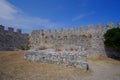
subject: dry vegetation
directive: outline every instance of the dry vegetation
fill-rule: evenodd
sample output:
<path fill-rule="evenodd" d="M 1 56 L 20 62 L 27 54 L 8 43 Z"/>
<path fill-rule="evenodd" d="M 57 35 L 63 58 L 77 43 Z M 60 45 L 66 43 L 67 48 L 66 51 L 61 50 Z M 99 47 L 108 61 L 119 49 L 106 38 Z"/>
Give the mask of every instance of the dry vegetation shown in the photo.
<path fill-rule="evenodd" d="M 68 68 L 60 66 L 59 66 L 52 64 L 48 64 L 37 62 L 33 62 L 25 61 L 23 57 L 24 56 L 23 51 L 1 51 L 0 54 L 0 80 L 120 80 L 120 62 L 115 60 L 102 58 L 98 59 L 88 59 L 88 60 L 90 67 L 91 70 L 89 71 L 83 71 L 77 68 Z"/>
<path fill-rule="evenodd" d="M 62 51 L 62 49 L 60 48 L 55 48 L 55 51 Z"/>
<path fill-rule="evenodd" d="M 55 49 L 55 51 L 60 51 L 64 50 L 69 51 L 78 51 L 80 49 L 75 47 L 76 46 L 66 46 L 68 47 L 61 45 L 57 46 L 59 45 L 53 45 L 55 46 L 51 45 L 44 45 L 42 46 L 41 46 L 37 49 L 35 50 L 44 50 L 50 48 Z"/>
<path fill-rule="evenodd" d="M 58 47 L 54 48 L 55 50 L 56 51 L 60 51 L 64 50 L 69 51 L 78 51 L 78 48 L 72 47 L 67 48 L 65 47 Z"/>
<path fill-rule="evenodd" d="M 60 51 L 64 49 L 64 47 L 62 46 L 54 46 L 48 45 L 45 45 L 41 46 L 37 49 L 40 50 L 44 50 L 50 48 L 55 49 L 55 51 Z"/>
<path fill-rule="evenodd" d="M 41 47 L 40 46 L 38 50 L 44 50 L 48 48 L 44 46 Z"/>

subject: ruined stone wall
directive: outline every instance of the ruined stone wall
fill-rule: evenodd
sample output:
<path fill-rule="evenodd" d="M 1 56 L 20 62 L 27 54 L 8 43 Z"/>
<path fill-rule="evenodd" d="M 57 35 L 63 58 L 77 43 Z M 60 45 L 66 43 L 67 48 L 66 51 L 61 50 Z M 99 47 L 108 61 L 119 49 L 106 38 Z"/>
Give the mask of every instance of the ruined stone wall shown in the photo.
<path fill-rule="evenodd" d="M 104 26 L 100 24 L 98 24 L 96 30 L 93 25 L 89 25 L 87 30 L 84 30 L 84 26 L 82 26 L 81 25 L 80 30 L 76 29 L 76 27 L 73 27 L 72 30 L 70 30 L 67 28 L 66 28 L 63 30 L 62 28 L 57 31 L 58 30 L 33 30 L 29 35 L 30 48 L 33 49 L 37 49 L 41 46 L 46 45 L 62 45 L 64 46 L 69 45 L 73 45 L 80 46 L 90 53 L 87 55 L 91 55 L 93 56 L 94 54 L 95 58 L 98 54 L 95 53 L 99 53 L 99 56 L 104 56 L 105 51 L 104 46 L 104 40 L 103 35 L 106 31 L 107 30 L 114 27 L 114 24 L 111 22 L 107 24 L 106 28 L 102 27 Z M 120 21 L 118 24 L 118 27 L 120 27 Z"/>
<path fill-rule="evenodd" d="M 45 62 L 43 63 L 55 64 L 68 67 L 70 66 L 71 67 L 75 67 L 80 68 L 86 70 L 88 70 L 88 65 L 87 60 L 86 51 L 82 51 L 81 48 L 77 51 L 73 50 L 75 51 L 68 51 L 64 50 L 60 51 L 56 51 L 53 49 L 38 50 L 37 51 L 33 50 L 31 50 L 25 51 L 24 55 L 24 59 L 30 61 Z"/>
<path fill-rule="evenodd" d="M 22 31 L 19 29 L 16 30 L 16 32 L 14 32 L 14 29 L 10 27 L 8 27 L 8 30 L 4 30 L 4 26 L 0 25 L 0 50 L 14 50 L 23 48 L 27 48 L 28 42 L 28 34 L 24 34 L 20 32 Z"/>

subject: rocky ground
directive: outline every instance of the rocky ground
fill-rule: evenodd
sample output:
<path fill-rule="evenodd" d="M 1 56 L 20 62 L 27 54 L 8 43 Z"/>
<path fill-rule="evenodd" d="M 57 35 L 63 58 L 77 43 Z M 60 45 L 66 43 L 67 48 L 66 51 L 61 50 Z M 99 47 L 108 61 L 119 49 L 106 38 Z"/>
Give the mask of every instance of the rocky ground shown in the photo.
<path fill-rule="evenodd" d="M 25 61 L 23 55 L 24 57 L 24 52 L 22 51 L 0 51 L 0 80 L 120 80 L 120 61 L 118 61 L 111 59 L 107 58 L 93 59 L 88 59 L 89 67 L 90 65 L 90 70 L 88 71 L 81 70 L 77 68 L 70 67 L 68 68 L 52 64 L 48 64 L 37 62 L 33 62 Z"/>

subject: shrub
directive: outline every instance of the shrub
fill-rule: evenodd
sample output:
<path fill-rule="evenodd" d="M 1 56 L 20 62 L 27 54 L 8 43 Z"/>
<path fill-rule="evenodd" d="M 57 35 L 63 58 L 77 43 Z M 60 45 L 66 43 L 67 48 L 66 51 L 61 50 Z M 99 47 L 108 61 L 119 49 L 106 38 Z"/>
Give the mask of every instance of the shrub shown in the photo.
<path fill-rule="evenodd" d="M 105 46 L 111 47 L 117 50 L 118 51 L 120 51 L 120 28 L 111 28 L 113 29 L 109 29 L 104 35 L 105 41 L 104 42 Z"/>
<path fill-rule="evenodd" d="M 21 50 L 25 50 L 25 48 L 22 44 L 20 47 Z"/>

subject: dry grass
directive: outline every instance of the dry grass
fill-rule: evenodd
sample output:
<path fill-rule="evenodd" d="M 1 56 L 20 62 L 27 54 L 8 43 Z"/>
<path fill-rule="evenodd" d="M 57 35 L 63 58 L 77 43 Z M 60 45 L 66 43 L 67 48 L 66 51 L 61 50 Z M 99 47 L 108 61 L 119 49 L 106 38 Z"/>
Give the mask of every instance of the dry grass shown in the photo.
<path fill-rule="evenodd" d="M 37 49 L 39 50 L 44 50 L 48 48 L 46 46 L 42 46 Z"/>
<path fill-rule="evenodd" d="M 72 67 L 67 68 L 65 67 L 59 66 L 52 64 L 47 64 L 39 62 L 33 62 L 25 61 L 23 57 L 24 56 L 23 51 L 0 51 L 0 80 L 120 80 L 116 78 L 119 78 L 120 74 L 120 62 L 110 59 L 102 59 L 98 60 L 88 59 L 88 60 L 90 67 L 91 71 L 83 71 L 77 68 L 72 68 Z M 101 76 L 102 74 L 102 78 Z"/>
<path fill-rule="evenodd" d="M 74 51 L 78 51 L 78 48 L 72 47 L 71 47 L 67 50 Z"/>
<path fill-rule="evenodd" d="M 76 46 L 69 46 L 57 45 L 49 45 L 51 44 L 47 45 L 49 44 L 43 44 L 45 45 L 41 45 L 38 49 L 35 50 L 44 50 L 50 48 L 55 49 L 55 51 L 60 51 L 64 50 L 69 51 L 78 51 L 80 49 L 75 47 Z"/>
<path fill-rule="evenodd" d="M 61 51 L 65 49 L 64 46 L 60 45 L 59 46 L 57 45 L 53 45 L 55 46 L 50 47 L 56 50 L 54 51 Z"/>
<path fill-rule="evenodd" d="M 44 50 L 49 48 L 53 48 L 53 45 L 49 44 L 41 44 L 41 46 L 38 46 L 40 47 L 36 50 Z"/>
<path fill-rule="evenodd" d="M 62 51 L 62 49 L 60 48 L 55 48 L 55 51 Z"/>

